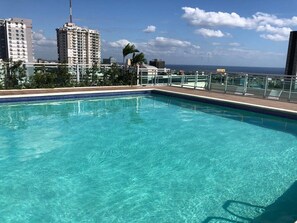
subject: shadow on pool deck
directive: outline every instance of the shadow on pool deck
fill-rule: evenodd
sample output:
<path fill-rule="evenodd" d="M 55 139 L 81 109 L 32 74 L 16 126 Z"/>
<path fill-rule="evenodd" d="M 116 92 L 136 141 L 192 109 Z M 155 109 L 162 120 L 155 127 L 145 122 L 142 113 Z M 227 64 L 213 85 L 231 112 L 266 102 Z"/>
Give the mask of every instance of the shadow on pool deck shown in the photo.
<path fill-rule="evenodd" d="M 226 201 L 222 207 L 225 211 L 229 213 L 231 218 L 235 217 L 240 220 L 234 220 L 226 218 L 218 217 L 209 217 L 204 220 L 203 223 L 220 222 L 226 222 L 243 223 L 247 222 L 260 223 L 294 223 L 297 219 L 297 181 L 295 181 L 289 189 L 280 197 L 272 204 L 266 207 L 259 206 L 251 204 L 244 202 L 230 200 Z M 258 217 L 254 218 L 247 216 L 245 216 L 241 213 L 248 209 L 252 208 L 255 213 L 261 211 L 262 213 Z M 234 207 L 237 207 L 234 211 Z M 236 213 L 240 211 L 240 214 Z"/>

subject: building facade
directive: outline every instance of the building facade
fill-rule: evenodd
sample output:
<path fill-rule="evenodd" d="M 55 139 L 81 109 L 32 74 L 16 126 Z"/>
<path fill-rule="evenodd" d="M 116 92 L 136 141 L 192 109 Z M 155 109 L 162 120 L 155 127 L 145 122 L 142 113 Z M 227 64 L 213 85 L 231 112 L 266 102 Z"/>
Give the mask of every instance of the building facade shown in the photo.
<path fill-rule="evenodd" d="M 0 59 L 7 60 L 18 61 L 20 60 L 24 62 L 34 62 L 34 57 L 32 39 L 32 20 L 28 19 L 18 18 L 11 18 L 9 19 L 0 19 Z"/>
<path fill-rule="evenodd" d="M 101 50 L 100 35 L 98 31 L 80 27 L 75 25 L 74 23 L 66 23 L 63 27 L 56 29 L 57 37 L 58 59 L 60 63 L 75 64 L 100 65 L 101 57 Z"/>

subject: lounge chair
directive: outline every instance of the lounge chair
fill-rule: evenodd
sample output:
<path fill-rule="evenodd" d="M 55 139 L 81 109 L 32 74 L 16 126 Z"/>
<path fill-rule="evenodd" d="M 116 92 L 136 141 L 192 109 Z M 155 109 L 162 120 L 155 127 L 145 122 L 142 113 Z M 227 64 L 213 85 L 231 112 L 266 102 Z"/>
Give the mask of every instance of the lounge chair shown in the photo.
<path fill-rule="evenodd" d="M 273 90 L 275 89 L 271 90 L 268 96 L 266 97 L 269 99 L 279 100 L 279 98 L 281 95 L 283 91 L 282 89 L 278 90 Z"/>

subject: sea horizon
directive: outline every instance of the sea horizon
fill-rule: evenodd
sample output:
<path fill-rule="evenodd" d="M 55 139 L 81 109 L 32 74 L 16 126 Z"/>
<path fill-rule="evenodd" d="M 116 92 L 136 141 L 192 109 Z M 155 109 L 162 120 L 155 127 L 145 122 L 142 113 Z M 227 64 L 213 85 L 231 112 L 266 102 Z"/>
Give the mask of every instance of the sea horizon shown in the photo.
<path fill-rule="evenodd" d="M 172 64 L 167 64 L 166 67 L 172 70 L 180 71 L 181 70 L 187 72 L 193 72 L 197 71 L 202 72 L 202 71 L 209 72 L 216 72 L 217 69 L 225 69 L 227 73 L 228 72 L 245 73 L 271 74 L 278 75 L 284 75 L 285 69 L 284 67 L 263 67 L 243 66 L 233 66 L 213 65 L 192 65 Z"/>

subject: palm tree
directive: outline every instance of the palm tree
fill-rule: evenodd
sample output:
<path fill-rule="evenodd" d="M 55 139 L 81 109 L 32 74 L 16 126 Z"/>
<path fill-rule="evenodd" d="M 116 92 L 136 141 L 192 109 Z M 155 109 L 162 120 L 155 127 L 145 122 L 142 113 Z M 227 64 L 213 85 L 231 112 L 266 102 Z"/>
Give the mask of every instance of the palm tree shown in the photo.
<path fill-rule="evenodd" d="M 133 43 L 131 46 L 129 42 L 123 49 L 122 51 L 123 57 L 123 64 L 125 64 L 125 57 L 130 54 L 133 53 L 134 56 L 135 54 L 135 53 L 139 52 L 135 47 L 135 46 Z"/>
<path fill-rule="evenodd" d="M 142 53 L 136 54 L 136 56 L 134 52 L 131 63 L 133 67 L 134 66 L 135 66 L 146 62 L 145 55 Z"/>
<path fill-rule="evenodd" d="M 134 44 L 131 45 L 129 42 L 123 49 L 122 51 L 123 55 L 123 65 L 125 62 L 125 57 L 130 54 L 132 53 L 133 54 L 132 57 L 131 64 L 134 68 L 135 74 L 134 72 L 130 73 L 129 71 L 130 81 L 131 87 L 133 84 L 133 80 L 135 75 L 137 77 L 138 74 L 137 73 L 138 70 L 137 67 L 139 64 L 146 63 L 146 61 L 145 57 L 143 53 L 139 53 L 139 50 L 136 49 Z M 123 72 L 124 74 L 124 70 L 123 68 Z"/>
<path fill-rule="evenodd" d="M 134 81 L 133 80 L 136 76 L 136 80 L 138 79 L 139 75 L 139 65 L 144 64 L 142 63 L 146 63 L 145 55 L 141 52 L 142 53 L 136 54 L 134 52 L 132 59 L 131 64 L 134 68 L 134 70 L 133 74 L 130 75 L 131 79 L 131 81 L 130 79 L 131 85 L 132 85 Z M 137 83 L 138 85 L 138 81 L 136 81 Z"/>

